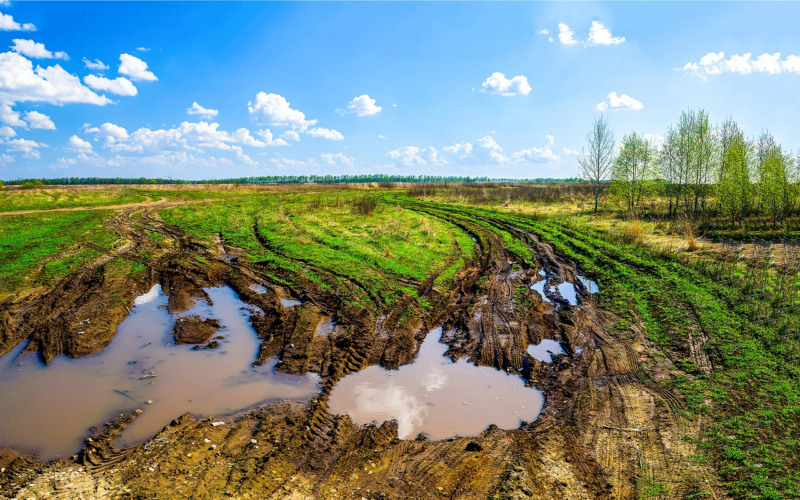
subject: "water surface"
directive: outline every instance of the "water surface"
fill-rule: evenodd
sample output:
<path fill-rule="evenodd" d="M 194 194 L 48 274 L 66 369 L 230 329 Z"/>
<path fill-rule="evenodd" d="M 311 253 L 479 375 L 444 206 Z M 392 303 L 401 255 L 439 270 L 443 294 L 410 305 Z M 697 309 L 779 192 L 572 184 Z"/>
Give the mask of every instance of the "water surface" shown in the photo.
<path fill-rule="evenodd" d="M 259 341 L 248 320 L 250 311 L 240 309 L 245 305 L 229 287 L 206 289 L 214 305 L 201 301 L 187 313 L 220 319 L 221 328 L 215 336 L 224 336 L 218 349 L 194 351 L 190 345 L 175 345 L 171 332 L 174 318 L 162 307 L 168 301 L 158 286 L 136 299 L 132 314 L 120 326 L 114 339 L 101 353 L 77 359 L 59 355 L 46 367 L 35 354 L 18 356 L 24 345 L 0 358 L 0 399 L 2 406 L 0 417 L 0 445 L 37 453 L 44 459 L 69 456 L 79 451 L 91 426 L 100 425 L 122 412 L 139 408 L 144 412 L 116 439 L 119 446 L 135 445 L 149 438 L 172 420 L 186 412 L 202 416 L 220 415 L 244 409 L 265 401 L 284 399 L 309 399 L 319 392 L 319 381 L 317 375 L 297 376 L 274 373 L 274 359 L 259 367 L 251 367 L 258 354 Z"/>
<path fill-rule="evenodd" d="M 552 355 L 562 354 L 564 351 L 560 344 L 556 341 L 551 339 L 544 339 L 538 344 L 533 344 L 528 347 L 527 352 L 536 359 L 541 362 L 552 362 Z"/>
<path fill-rule="evenodd" d="M 409 439 L 424 431 L 434 440 L 456 436 L 478 435 L 492 423 L 503 429 L 515 429 L 524 421 L 534 421 L 542 408 L 543 400 L 541 391 L 525 386 L 522 379 L 488 367 L 478 367 L 462 359 L 454 363 L 443 356 L 448 347 L 439 342 L 441 327 L 428 334 L 414 363 L 403 366 L 398 370 L 386 370 L 377 366 L 372 366 L 343 378 L 334 388 L 329 401 L 329 408 L 333 413 L 348 414 L 357 424 L 378 423 L 397 418 L 399 425 L 398 433 L 400 438 Z"/>

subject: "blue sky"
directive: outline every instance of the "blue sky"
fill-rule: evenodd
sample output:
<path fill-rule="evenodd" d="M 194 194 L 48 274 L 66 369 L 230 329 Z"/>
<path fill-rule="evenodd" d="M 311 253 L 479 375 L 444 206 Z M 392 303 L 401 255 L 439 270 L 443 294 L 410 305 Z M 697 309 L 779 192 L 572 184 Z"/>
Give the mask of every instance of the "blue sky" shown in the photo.
<path fill-rule="evenodd" d="M 0 178 L 80 176 L 159 176 L 191 179 L 259 175 L 388 173 L 409 174 L 445 174 L 500 177 L 565 177 L 578 175 L 576 158 L 592 119 L 603 109 L 619 136 L 634 130 L 657 138 L 687 107 L 705 107 L 717 123 L 731 115 L 752 136 L 768 128 L 786 148 L 796 150 L 800 142 L 800 29 L 800 4 L 731 2 L 605 3 L 415 3 L 13 2 L 0 5 L 0 148 Z"/>

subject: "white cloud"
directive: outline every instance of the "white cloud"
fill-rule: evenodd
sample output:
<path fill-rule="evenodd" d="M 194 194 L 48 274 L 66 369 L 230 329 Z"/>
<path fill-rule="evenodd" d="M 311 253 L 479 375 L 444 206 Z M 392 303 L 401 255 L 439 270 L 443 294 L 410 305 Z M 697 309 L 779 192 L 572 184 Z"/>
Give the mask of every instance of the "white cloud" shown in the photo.
<path fill-rule="evenodd" d="M 13 127 L 20 127 L 27 128 L 26 122 L 21 119 L 19 113 L 11 108 L 11 106 L 7 104 L 2 104 L 0 107 L 0 122 Z"/>
<path fill-rule="evenodd" d="M 656 145 L 658 145 L 663 144 L 664 140 L 665 139 L 663 135 L 647 133 L 643 135 L 644 139 L 649 141 Z"/>
<path fill-rule="evenodd" d="M 13 16 L 5 14 L 0 13 L 0 30 L 5 31 L 36 31 L 36 27 L 32 23 L 27 23 L 21 24 L 13 20 Z"/>
<path fill-rule="evenodd" d="M 68 141 L 70 149 L 77 152 L 88 153 L 93 152 L 92 146 L 89 142 L 82 139 L 75 135 L 72 135 Z"/>
<path fill-rule="evenodd" d="M 119 73 L 130 77 L 134 81 L 157 81 L 158 79 L 152 72 L 148 70 L 148 64 L 142 60 L 126 53 L 120 55 L 120 60 Z"/>
<path fill-rule="evenodd" d="M 589 36 L 586 42 L 586 46 L 613 45 L 620 44 L 626 41 L 624 37 L 614 37 L 608 29 L 604 25 L 597 21 L 593 21 L 589 32 Z"/>
<path fill-rule="evenodd" d="M 99 127 L 84 126 L 85 132 L 105 139 L 104 147 L 116 153 L 125 152 L 140 155 L 150 155 L 145 157 L 162 157 L 188 151 L 195 153 L 204 153 L 203 148 L 213 148 L 234 153 L 241 162 L 254 167 L 259 164 L 244 153 L 242 146 L 262 148 L 269 146 L 288 145 L 281 139 L 273 140 L 269 131 L 261 131 L 257 133 L 265 138 L 266 142 L 253 137 L 248 129 L 242 128 L 230 133 L 219 129 L 219 123 L 198 122 L 182 122 L 177 128 L 152 130 L 146 127 L 141 128 L 130 134 L 122 127 L 108 122 Z"/>
<path fill-rule="evenodd" d="M 44 44 L 35 42 L 33 40 L 19 39 L 14 39 L 11 41 L 15 44 L 11 48 L 13 51 L 32 58 L 47 59 L 57 59 L 68 60 L 69 58 L 66 52 L 59 51 L 54 53 L 46 49 Z"/>
<path fill-rule="evenodd" d="M 15 158 L 13 156 L 5 154 L 1 154 L 0 157 L 0 166 L 6 166 L 10 163 L 14 163 L 15 162 Z"/>
<path fill-rule="evenodd" d="M 597 104 L 596 110 L 601 111 L 612 110 L 610 111 L 619 110 L 640 110 L 644 107 L 641 102 L 625 94 L 617 96 L 616 92 L 611 92 L 604 101 Z"/>
<path fill-rule="evenodd" d="M 105 65 L 103 62 L 98 59 L 91 61 L 85 57 L 82 59 L 86 68 L 93 70 L 99 71 L 103 71 L 109 69 L 109 66 Z"/>
<path fill-rule="evenodd" d="M 378 138 L 386 140 L 384 139 L 386 139 L 388 138 L 382 135 L 378 135 Z"/>
<path fill-rule="evenodd" d="M 576 157 L 576 158 L 582 154 L 579 151 L 570 149 L 565 147 L 562 149 L 562 153 L 568 156 Z"/>
<path fill-rule="evenodd" d="M 23 157 L 31 159 L 40 159 L 40 153 L 37 148 L 45 148 L 49 146 L 32 140 L 20 139 L 22 138 L 10 140 L 5 143 L 9 152 L 24 152 Z"/>
<path fill-rule="evenodd" d="M 709 75 L 716 75 L 726 73 L 731 73 L 744 75 L 754 73 L 762 73 L 770 75 L 785 73 L 800 74 L 800 55 L 790 55 L 781 60 L 781 53 L 764 53 L 753 60 L 751 52 L 740 55 L 733 55 L 726 59 L 724 52 L 715 53 L 711 52 L 704 56 L 696 63 L 688 63 L 681 69 L 699 76 L 705 79 Z"/>
<path fill-rule="evenodd" d="M 408 166 L 427 165 L 443 165 L 449 163 L 443 158 L 441 158 L 439 153 L 434 147 L 429 147 L 422 149 L 415 146 L 406 146 L 386 153 L 386 156 L 398 161 L 404 165 Z"/>
<path fill-rule="evenodd" d="M 100 105 L 104 105 L 111 102 L 108 98 L 96 94 L 81 84 L 78 77 L 67 72 L 57 64 L 46 68 L 39 66 L 34 71 L 32 62 L 19 54 L 12 52 L 0 53 L 0 102 L 9 103 L 27 101 L 42 101 L 55 104 L 74 103 L 86 103 Z"/>
<path fill-rule="evenodd" d="M 254 116 L 256 120 L 267 125 L 280 126 L 288 126 L 303 133 L 307 128 L 316 124 L 317 120 L 307 120 L 303 112 L 290 108 L 290 104 L 283 96 L 276 94 L 259 92 L 256 97 L 254 102 L 248 102 L 248 110 L 250 114 Z"/>
<path fill-rule="evenodd" d="M 568 25 L 563 23 L 559 23 L 559 32 L 558 37 L 561 43 L 565 45 L 574 45 L 578 43 L 578 41 L 574 39 L 574 31 L 571 30 Z"/>
<path fill-rule="evenodd" d="M 543 139 L 544 140 L 551 146 L 554 144 L 554 136 L 547 134 L 549 135 L 544 136 Z"/>
<path fill-rule="evenodd" d="M 137 51 L 142 52 L 150 52 L 152 49 L 144 47 L 139 47 L 135 50 Z"/>
<path fill-rule="evenodd" d="M 344 139 L 343 135 L 339 132 L 335 130 L 331 129 L 327 129 L 322 127 L 318 127 L 307 130 L 305 133 L 308 135 L 329 140 L 340 141 Z"/>
<path fill-rule="evenodd" d="M 379 113 L 382 109 L 382 107 L 376 105 L 376 100 L 371 98 L 366 94 L 353 98 L 349 103 L 347 107 L 347 112 L 356 114 L 358 117 L 371 115 Z"/>
<path fill-rule="evenodd" d="M 190 115 L 199 115 L 206 118 L 213 118 L 217 116 L 219 110 L 212 109 L 208 109 L 201 106 L 196 102 L 193 102 L 193 105 L 189 108 L 187 108 L 187 113 Z"/>
<path fill-rule="evenodd" d="M 90 127 L 85 125 L 84 128 L 86 133 L 96 134 L 100 137 L 105 139 L 106 146 L 109 147 L 120 141 L 124 141 L 128 139 L 129 135 L 126 129 L 117 125 L 108 122 L 98 127 Z"/>
<path fill-rule="evenodd" d="M 94 75 L 88 75 L 84 78 L 84 82 L 90 87 L 96 90 L 105 91 L 115 94 L 125 96 L 136 96 L 138 91 L 131 81 L 123 77 L 118 77 L 112 80 L 107 78 Z"/>
<path fill-rule="evenodd" d="M 458 143 L 451 146 L 446 146 L 441 149 L 447 153 L 455 156 L 461 159 L 466 159 L 472 156 L 473 146 L 471 143 L 463 143 Z"/>
<path fill-rule="evenodd" d="M 281 137 L 288 140 L 296 141 L 300 141 L 300 137 L 298 133 L 296 131 L 292 130 L 288 130 L 284 132 L 279 136 Z"/>
<path fill-rule="evenodd" d="M 284 139 L 278 138 L 274 138 L 272 133 L 268 128 L 263 130 L 259 130 L 256 134 L 262 136 L 265 140 L 266 146 L 290 146 Z M 293 131 L 290 131 L 281 135 L 285 136 L 289 132 L 291 132 L 297 135 L 297 133 Z M 299 140 L 299 134 L 296 140 L 300 141 Z"/>
<path fill-rule="evenodd" d="M 544 163 L 557 162 L 562 161 L 560 157 L 551 151 L 550 145 L 546 145 L 540 148 L 533 147 L 528 149 L 524 149 L 520 151 L 513 153 L 511 158 L 513 162 L 528 163 Z"/>
<path fill-rule="evenodd" d="M 548 29 L 546 28 L 545 28 L 541 30 L 536 32 L 538 34 L 544 35 L 548 35 L 550 33 Z"/>
<path fill-rule="evenodd" d="M 25 114 L 25 120 L 32 129 L 38 129 L 55 130 L 56 127 L 53 121 L 46 115 L 42 113 L 35 111 L 30 111 Z"/>
<path fill-rule="evenodd" d="M 355 166 L 355 157 L 348 157 L 342 153 L 337 153 L 333 154 L 329 153 L 325 153 L 320 155 L 323 164 L 325 165 L 338 167 L 351 166 Z"/>
<path fill-rule="evenodd" d="M 503 73 L 495 72 L 482 83 L 482 91 L 505 96 L 522 95 L 527 95 L 531 90 L 526 76 L 516 76 L 508 80 Z"/>

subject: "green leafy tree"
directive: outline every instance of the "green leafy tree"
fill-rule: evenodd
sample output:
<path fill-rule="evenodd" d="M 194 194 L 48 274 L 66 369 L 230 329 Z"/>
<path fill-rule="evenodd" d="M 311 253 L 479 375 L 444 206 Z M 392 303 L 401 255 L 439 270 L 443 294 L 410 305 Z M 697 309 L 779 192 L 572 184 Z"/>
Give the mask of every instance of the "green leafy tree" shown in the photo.
<path fill-rule="evenodd" d="M 755 191 L 752 181 L 755 174 L 753 157 L 754 145 L 746 139 L 743 132 L 733 120 L 727 119 L 720 129 L 719 137 L 720 147 L 720 158 L 716 181 L 716 196 L 718 208 L 723 215 L 730 219 L 731 225 L 737 222 L 741 225 L 749 215 L 754 203 Z"/>
<path fill-rule="evenodd" d="M 657 175 L 656 165 L 657 153 L 652 141 L 635 132 L 623 137 L 622 144 L 612 169 L 612 184 L 614 191 L 625 200 L 629 211 L 635 212 L 643 196 Z"/>

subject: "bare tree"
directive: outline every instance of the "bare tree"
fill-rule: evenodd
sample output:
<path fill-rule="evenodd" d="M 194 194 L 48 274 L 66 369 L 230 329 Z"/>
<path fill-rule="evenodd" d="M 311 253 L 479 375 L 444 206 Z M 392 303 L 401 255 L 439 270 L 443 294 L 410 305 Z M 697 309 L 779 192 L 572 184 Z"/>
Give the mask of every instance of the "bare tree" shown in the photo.
<path fill-rule="evenodd" d="M 578 159 L 584 177 L 595 185 L 595 198 L 594 212 L 597 212 L 599 195 L 601 186 L 608 178 L 614 161 L 615 145 L 614 133 L 604 115 L 600 115 L 593 123 L 592 127 L 587 135 L 588 153 L 584 148 Z"/>

